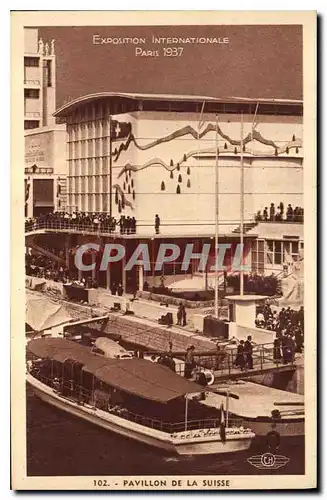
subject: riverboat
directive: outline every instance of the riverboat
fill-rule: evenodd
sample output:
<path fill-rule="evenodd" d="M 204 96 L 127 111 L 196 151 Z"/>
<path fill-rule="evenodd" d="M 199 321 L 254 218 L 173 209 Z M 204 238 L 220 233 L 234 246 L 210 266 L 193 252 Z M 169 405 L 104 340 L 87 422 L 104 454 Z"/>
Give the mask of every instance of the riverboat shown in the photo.
<path fill-rule="evenodd" d="M 231 421 L 226 426 L 226 416 L 224 408 L 204 407 L 201 402 L 205 396 L 203 387 L 175 374 L 168 367 L 142 359 L 112 359 L 94 354 L 92 348 L 61 338 L 32 339 L 27 345 L 27 382 L 39 398 L 57 408 L 118 434 L 164 450 L 182 455 L 201 455 L 229 453 L 248 449 L 255 435 L 250 429 L 238 426 Z"/>
<path fill-rule="evenodd" d="M 305 417 L 304 396 L 299 394 L 292 393 L 254 383 L 250 381 L 240 380 L 225 382 L 206 394 L 206 398 L 200 403 L 204 405 L 218 408 L 226 399 L 228 403 L 227 414 L 234 418 L 241 419 L 242 425 L 249 426 L 254 431 L 257 437 L 265 437 L 279 440 L 283 437 L 292 438 L 303 438 L 305 430 Z"/>

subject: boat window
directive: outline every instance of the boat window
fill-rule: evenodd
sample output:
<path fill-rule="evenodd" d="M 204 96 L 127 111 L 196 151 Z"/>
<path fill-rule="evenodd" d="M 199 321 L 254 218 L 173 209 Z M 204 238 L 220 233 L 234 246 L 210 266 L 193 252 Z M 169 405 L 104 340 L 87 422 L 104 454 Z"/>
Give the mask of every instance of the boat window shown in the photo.
<path fill-rule="evenodd" d="M 106 353 L 102 350 L 96 347 L 93 347 L 92 349 L 92 353 L 103 355 Z"/>

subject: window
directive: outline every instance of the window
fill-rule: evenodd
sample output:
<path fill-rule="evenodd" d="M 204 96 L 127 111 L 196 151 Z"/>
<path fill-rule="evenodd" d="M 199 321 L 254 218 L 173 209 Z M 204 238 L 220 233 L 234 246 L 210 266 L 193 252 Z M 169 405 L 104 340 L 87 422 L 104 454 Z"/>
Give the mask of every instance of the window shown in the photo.
<path fill-rule="evenodd" d="M 274 244 L 275 244 L 274 253 L 274 258 L 275 264 L 280 265 L 282 264 L 282 242 L 280 241 L 275 241 Z"/>
<path fill-rule="evenodd" d="M 93 347 L 92 349 L 92 353 L 103 355 L 106 353 L 102 350 L 96 347 Z"/>
<path fill-rule="evenodd" d="M 266 262 L 268 271 L 270 266 L 279 265 L 283 265 L 284 263 L 288 263 L 292 261 L 296 261 L 298 257 L 299 253 L 300 246 L 298 241 L 292 241 L 270 240 L 266 240 Z"/>
<path fill-rule="evenodd" d="M 48 60 L 46 61 L 47 77 L 47 87 L 52 87 L 52 68 L 51 64 L 52 64 L 50 60 Z"/>
<path fill-rule="evenodd" d="M 38 67 L 39 65 L 39 58 L 35 57 L 25 57 L 24 59 L 24 63 L 25 67 Z"/>
<path fill-rule="evenodd" d="M 30 129 L 38 128 L 39 126 L 39 120 L 25 120 L 24 123 L 24 128 L 25 130 Z"/>
<path fill-rule="evenodd" d="M 24 89 L 24 97 L 26 98 L 35 99 L 39 99 L 39 89 Z"/>

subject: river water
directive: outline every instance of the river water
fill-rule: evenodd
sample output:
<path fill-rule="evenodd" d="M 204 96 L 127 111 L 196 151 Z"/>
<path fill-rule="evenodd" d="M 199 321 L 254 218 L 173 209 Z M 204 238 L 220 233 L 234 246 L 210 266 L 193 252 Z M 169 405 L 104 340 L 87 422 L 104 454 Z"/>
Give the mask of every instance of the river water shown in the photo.
<path fill-rule="evenodd" d="M 247 460 L 252 455 L 269 451 L 265 445 L 253 444 L 249 450 L 233 454 L 202 457 L 179 457 L 167 455 L 163 452 L 105 430 L 67 414 L 48 405 L 35 396 L 32 389 L 27 387 L 27 476 L 70 476 L 87 475 L 91 476 L 130 475 L 180 475 L 277 474 L 304 474 L 304 448 L 303 443 L 282 441 L 279 448 L 274 454 L 284 455 L 290 459 L 289 463 L 282 469 L 274 471 L 259 470 L 252 466 Z"/>

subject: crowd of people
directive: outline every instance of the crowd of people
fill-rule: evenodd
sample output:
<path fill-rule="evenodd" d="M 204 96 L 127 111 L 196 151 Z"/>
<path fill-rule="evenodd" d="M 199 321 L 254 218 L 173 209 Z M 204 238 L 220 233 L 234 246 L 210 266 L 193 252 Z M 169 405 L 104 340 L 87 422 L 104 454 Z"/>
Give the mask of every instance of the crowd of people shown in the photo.
<path fill-rule="evenodd" d="M 276 332 L 276 352 L 274 357 L 278 359 L 278 349 L 284 352 L 285 348 L 289 348 L 296 352 L 302 352 L 304 339 L 304 309 L 302 305 L 299 310 L 290 309 L 292 307 L 284 308 L 284 307 L 278 312 L 275 310 L 273 311 L 270 305 L 266 304 L 258 309 L 255 323 L 257 327 Z M 283 353 L 279 356 L 283 357 Z"/>
<path fill-rule="evenodd" d="M 119 227 L 120 234 L 135 234 L 137 221 L 136 221 L 135 217 L 126 216 L 122 215 L 119 220 L 105 213 L 97 213 L 75 212 L 69 214 L 66 212 L 54 212 L 52 213 L 48 213 L 35 218 L 30 218 L 25 221 L 25 231 L 27 232 L 37 228 L 39 226 L 45 226 L 50 229 L 76 229 L 80 227 L 84 230 L 89 230 L 93 232 L 101 231 L 111 233 L 117 232 Z"/>
<path fill-rule="evenodd" d="M 27 276 L 33 276 L 50 280 L 58 282 L 67 283 L 70 281 L 71 277 L 68 271 L 64 266 L 60 265 L 56 265 L 53 260 L 49 258 L 42 255 L 33 255 L 25 254 L 25 272 Z"/>
<path fill-rule="evenodd" d="M 269 208 L 265 207 L 261 213 L 260 209 L 255 216 L 255 220 L 258 222 L 262 221 L 267 222 L 267 221 L 274 222 L 292 222 L 303 223 L 304 219 L 304 209 L 297 206 L 293 208 L 291 204 L 287 204 L 286 211 L 283 202 L 279 202 L 281 203 L 276 207 L 274 203 L 271 203 Z"/>

